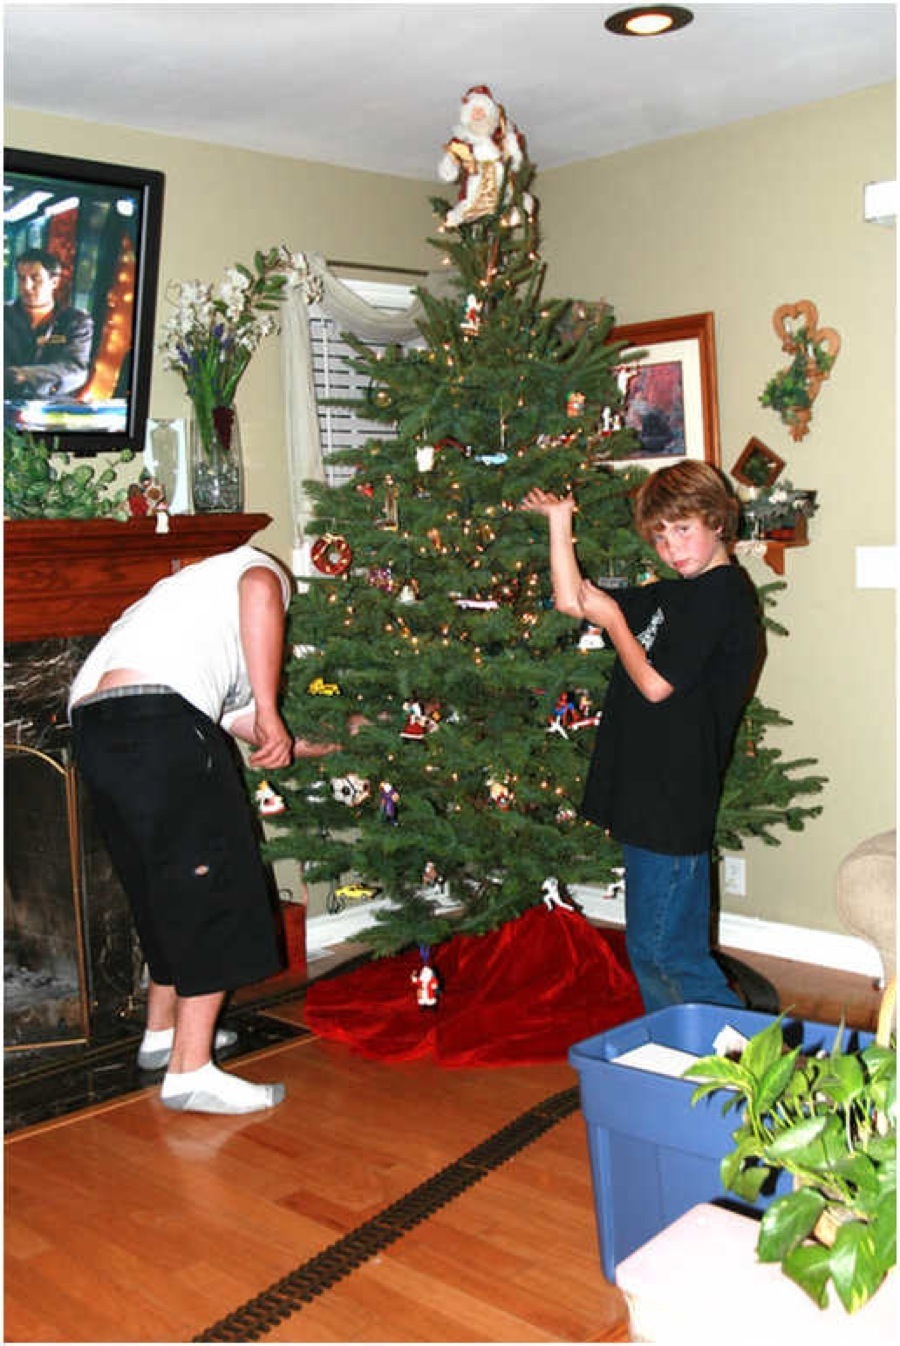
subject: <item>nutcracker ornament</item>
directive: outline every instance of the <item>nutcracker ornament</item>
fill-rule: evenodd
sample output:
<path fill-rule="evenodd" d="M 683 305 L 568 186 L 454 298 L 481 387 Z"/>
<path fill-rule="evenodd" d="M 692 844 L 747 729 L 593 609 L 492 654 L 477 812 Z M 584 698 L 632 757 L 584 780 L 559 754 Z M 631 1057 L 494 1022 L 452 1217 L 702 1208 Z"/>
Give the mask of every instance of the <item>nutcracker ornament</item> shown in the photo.
<path fill-rule="evenodd" d="M 429 963 L 430 950 L 428 946 L 420 945 L 419 950 L 422 961 L 422 966 L 411 974 L 411 980 L 416 988 L 416 1000 L 420 1009 L 436 1009 L 440 992 L 440 984 L 437 975 Z"/>

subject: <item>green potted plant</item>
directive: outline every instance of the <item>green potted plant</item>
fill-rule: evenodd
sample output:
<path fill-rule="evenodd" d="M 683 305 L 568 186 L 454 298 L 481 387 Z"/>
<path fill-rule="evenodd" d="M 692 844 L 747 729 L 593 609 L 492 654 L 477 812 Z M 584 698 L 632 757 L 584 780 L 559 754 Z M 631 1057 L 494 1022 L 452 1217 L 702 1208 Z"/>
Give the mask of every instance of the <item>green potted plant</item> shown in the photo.
<path fill-rule="evenodd" d="M 54 451 L 52 443 L 28 432 L 12 427 L 4 427 L 4 516 L 9 519 L 27 519 L 34 518 L 79 520 L 100 517 L 127 517 L 126 503 L 127 491 L 123 487 L 110 493 L 116 482 L 117 474 L 113 466 L 107 466 L 98 473 L 92 465 L 82 463 L 70 468 L 70 455 Z M 132 450 L 122 450 L 115 461 L 120 464 L 131 462 L 135 456 Z"/>
<path fill-rule="evenodd" d="M 734 1149 L 721 1161 L 722 1184 L 746 1201 L 756 1201 L 766 1184 L 785 1171 L 793 1176 L 793 1191 L 775 1197 L 762 1214 L 756 1251 L 761 1262 L 781 1262 L 782 1270 L 822 1308 L 827 1307 L 829 1282 L 847 1312 L 858 1310 L 879 1288 L 896 1261 L 896 1050 L 888 1029 L 897 988 L 893 981 L 884 997 L 876 1039 L 861 1050 L 843 1050 L 844 1029 L 839 1027 L 830 1054 L 809 1059 L 799 1047 L 785 1051 L 782 1015 L 748 1041 L 739 1058 L 706 1056 L 687 1069 L 684 1076 L 701 1081 L 691 1103 L 724 1088 L 729 1094 L 722 1111 L 739 1110 L 739 1123 L 733 1133 Z"/>

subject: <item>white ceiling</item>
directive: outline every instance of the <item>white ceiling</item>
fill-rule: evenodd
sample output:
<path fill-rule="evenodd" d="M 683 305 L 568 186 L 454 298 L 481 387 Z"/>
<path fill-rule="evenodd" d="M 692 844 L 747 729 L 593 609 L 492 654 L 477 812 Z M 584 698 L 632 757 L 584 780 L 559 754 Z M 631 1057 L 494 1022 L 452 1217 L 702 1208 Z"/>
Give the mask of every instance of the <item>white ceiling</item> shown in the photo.
<path fill-rule="evenodd" d="M 896 4 L 892 3 L 693 3 L 694 22 L 677 34 L 642 40 L 613 36 L 603 28 L 604 17 L 632 3 L 341 3 L 44 3 L 5 3 L 5 102 L 16 106 L 304 159 L 425 179 L 433 179 L 440 148 L 455 122 L 461 94 L 472 84 L 488 84 L 526 136 L 536 166 L 549 168 L 892 81 L 896 74 Z"/>

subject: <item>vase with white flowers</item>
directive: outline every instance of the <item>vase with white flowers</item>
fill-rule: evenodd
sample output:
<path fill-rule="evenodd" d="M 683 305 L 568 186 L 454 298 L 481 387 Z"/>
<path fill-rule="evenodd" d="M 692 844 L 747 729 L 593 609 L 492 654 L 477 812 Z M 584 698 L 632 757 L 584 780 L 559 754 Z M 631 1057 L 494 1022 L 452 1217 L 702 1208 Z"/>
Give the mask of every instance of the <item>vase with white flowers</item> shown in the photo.
<path fill-rule="evenodd" d="M 181 375 L 191 406 L 189 437 L 193 507 L 196 512 L 239 512 L 243 507 L 243 467 L 239 424 L 235 404 L 236 391 L 252 356 L 264 338 L 279 331 L 276 315 L 287 288 L 304 280 L 307 265 L 302 254 L 293 254 L 283 245 L 254 255 L 254 270 L 240 263 L 227 269 L 222 280 L 216 285 L 198 281 L 171 283 L 166 295 L 175 310 L 163 326 L 160 348 L 166 367 Z"/>

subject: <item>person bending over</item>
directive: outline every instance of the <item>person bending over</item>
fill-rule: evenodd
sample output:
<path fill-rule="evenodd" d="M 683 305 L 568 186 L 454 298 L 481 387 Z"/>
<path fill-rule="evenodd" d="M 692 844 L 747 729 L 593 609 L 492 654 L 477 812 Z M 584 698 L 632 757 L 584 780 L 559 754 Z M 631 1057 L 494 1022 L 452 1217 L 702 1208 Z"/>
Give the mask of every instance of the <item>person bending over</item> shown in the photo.
<path fill-rule="evenodd" d="M 278 972 L 280 961 L 268 876 L 259 851 L 258 828 L 232 735 L 253 744 L 249 765 L 269 771 L 286 766 L 294 756 L 323 754 L 331 748 L 293 740 L 277 706 L 290 582 L 279 564 L 250 545 L 190 565 L 162 580 L 117 619 L 86 658 L 69 692 L 75 761 L 88 789 L 99 829 L 127 895 L 150 976 L 146 1032 L 137 1058 L 140 1067 L 165 1069 L 160 1100 L 169 1109 L 241 1114 L 273 1107 L 285 1097 L 283 1084 L 255 1084 L 220 1070 L 213 1060 L 215 1027 L 227 992 Z M 226 1046 L 229 1035 L 219 1032 L 215 1045 Z"/>

